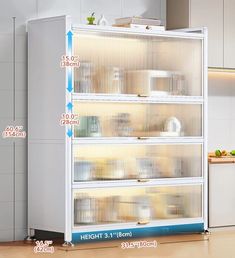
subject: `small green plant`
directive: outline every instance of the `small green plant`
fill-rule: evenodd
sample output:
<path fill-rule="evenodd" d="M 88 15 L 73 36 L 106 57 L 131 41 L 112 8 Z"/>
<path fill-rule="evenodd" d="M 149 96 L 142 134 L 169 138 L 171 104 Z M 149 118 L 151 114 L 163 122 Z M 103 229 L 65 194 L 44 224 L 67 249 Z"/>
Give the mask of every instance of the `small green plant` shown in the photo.
<path fill-rule="evenodd" d="M 88 25 L 96 25 L 94 24 L 95 18 L 95 13 L 94 12 L 90 15 L 92 16 L 87 17 Z"/>
<path fill-rule="evenodd" d="M 216 157 L 221 157 L 222 155 L 221 151 L 220 151 L 218 148 L 215 152 Z"/>

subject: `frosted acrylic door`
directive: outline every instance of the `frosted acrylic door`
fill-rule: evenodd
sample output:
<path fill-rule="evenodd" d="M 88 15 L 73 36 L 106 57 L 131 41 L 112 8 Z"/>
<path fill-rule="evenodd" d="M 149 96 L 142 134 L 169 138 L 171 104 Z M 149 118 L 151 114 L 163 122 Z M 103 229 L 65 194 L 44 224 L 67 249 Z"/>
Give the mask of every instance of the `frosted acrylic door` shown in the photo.
<path fill-rule="evenodd" d="M 185 185 L 183 186 L 167 186 L 145 187 L 123 187 L 101 188 L 85 190 L 74 190 L 74 226 L 99 224 L 120 223 L 133 222 L 137 224 L 147 224 L 152 222 L 150 221 L 189 218 L 202 218 L 202 189 L 201 185 Z"/>
<path fill-rule="evenodd" d="M 173 95 L 196 96 L 202 96 L 202 41 L 199 39 L 178 39 L 174 37 L 168 37 L 136 35 L 124 34 L 101 33 L 77 32 L 75 36 L 74 54 L 79 56 L 80 63 L 80 67 L 75 69 L 74 78 L 74 91 L 78 93 L 88 94 L 95 93 L 118 94 L 129 94 L 155 96 L 169 96 Z"/>
<path fill-rule="evenodd" d="M 148 181 L 152 179 L 171 178 L 175 178 L 202 177 L 202 157 L 203 153 L 201 144 L 173 144 L 161 145 L 133 144 L 129 145 L 125 144 L 87 144 L 79 145 L 73 145 L 73 178 L 74 182 L 99 181 L 126 180 Z"/>
<path fill-rule="evenodd" d="M 74 101 L 74 112 L 78 115 L 80 123 L 78 126 L 74 126 L 74 138 L 89 137 L 202 137 L 202 104 L 157 104 L 135 103 L 84 102 Z"/>

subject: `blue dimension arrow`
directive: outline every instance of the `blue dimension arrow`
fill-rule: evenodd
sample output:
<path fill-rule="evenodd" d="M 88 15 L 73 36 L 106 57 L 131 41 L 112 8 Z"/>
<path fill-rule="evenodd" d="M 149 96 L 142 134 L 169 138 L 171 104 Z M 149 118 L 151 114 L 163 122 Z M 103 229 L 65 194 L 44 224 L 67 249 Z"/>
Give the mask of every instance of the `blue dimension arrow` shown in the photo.
<path fill-rule="evenodd" d="M 67 105 L 68 110 L 72 110 L 73 106 L 73 105 L 70 101 Z"/>
<path fill-rule="evenodd" d="M 72 41 L 73 33 L 70 31 L 69 30 L 67 34 L 68 40 L 68 45 L 67 43 L 68 49 L 68 54 L 71 55 L 72 55 Z"/>
<path fill-rule="evenodd" d="M 68 81 L 68 85 L 67 90 L 71 93 L 73 89 L 72 84 L 72 72 L 71 68 L 67 68 L 68 72 L 67 71 Z"/>
<path fill-rule="evenodd" d="M 68 129 L 67 133 L 68 137 L 72 137 L 73 133 L 71 129 Z"/>

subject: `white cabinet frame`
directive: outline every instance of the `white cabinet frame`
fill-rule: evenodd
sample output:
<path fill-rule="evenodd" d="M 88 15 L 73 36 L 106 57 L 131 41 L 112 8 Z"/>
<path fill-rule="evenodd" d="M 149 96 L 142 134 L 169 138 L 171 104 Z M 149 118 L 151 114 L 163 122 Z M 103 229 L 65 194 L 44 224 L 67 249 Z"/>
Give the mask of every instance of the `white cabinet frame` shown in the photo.
<path fill-rule="evenodd" d="M 29 235 L 31 229 L 43 230 L 64 233 L 64 239 L 67 244 L 71 243 L 74 233 L 113 229 L 132 228 L 133 224 L 89 226 L 79 228 L 73 227 L 73 189 L 93 187 L 92 183 L 79 184 L 72 181 L 72 148 L 73 144 L 85 144 L 89 143 L 96 144 L 104 143 L 111 144 L 135 144 L 140 142 L 135 136 L 127 139 L 118 138 L 86 139 L 74 139 L 66 135 L 71 126 L 61 127 L 59 121 L 61 114 L 71 112 L 67 110 L 67 103 L 73 101 L 87 101 L 116 102 L 161 103 L 202 104 L 202 124 L 203 132 L 202 137 L 150 138 L 143 143 L 148 144 L 170 143 L 181 144 L 198 144 L 203 145 L 203 176 L 199 178 L 171 179 L 172 180 L 157 179 L 147 183 L 143 186 L 172 185 L 203 185 L 203 218 L 161 221 L 153 221 L 149 226 L 179 225 L 194 223 L 203 223 L 203 229 L 207 230 L 207 132 L 207 32 L 204 28 L 201 33 L 182 31 L 153 31 L 111 27 L 105 27 L 81 25 L 72 27 L 70 17 L 66 16 L 57 17 L 30 21 L 28 25 L 28 46 L 29 50 L 28 60 L 29 72 L 28 117 L 29 121 L 28 132 L 28 150 L 29 154 L 28 161 L 28 223 Z M 194 96 L 178 97 L 150 97 L 143 99 L 129 95 L 120 96 L 99 94 L 91 95 L 70 93 L 66 90 L 70 68 L 60 68 L 60 59 L 63 54 L 69 55 L 73 53 L 68 49 L 66 33 L 71 30 L 77 33 L 89 30 L 97 33 L 102 32 L 125 35 L 139 35 L 189 39 L 199 39 L 202 43 L 203 62 L 202 66 L 203 82 L 203 97 Z M 136 185 L 134 181 L 119 182 L 110 182 L 100 187 Z"/>

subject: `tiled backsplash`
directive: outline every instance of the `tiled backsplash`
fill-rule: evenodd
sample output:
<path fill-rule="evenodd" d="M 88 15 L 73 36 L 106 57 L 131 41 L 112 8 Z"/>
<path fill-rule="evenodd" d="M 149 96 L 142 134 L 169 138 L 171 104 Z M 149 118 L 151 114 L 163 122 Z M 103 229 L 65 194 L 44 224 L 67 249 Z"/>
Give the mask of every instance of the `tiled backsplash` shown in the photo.
<path fill-rule="evenodd" d="M 208 128 L 208 150 L 213 151 L 216 149 L 223 149 L 228 150 L 235 149 L 235 114 L 234 110 L 235 98 L 235 73 L 209 72 L 209 89 L 208 112 L 209 123 Z"/>

